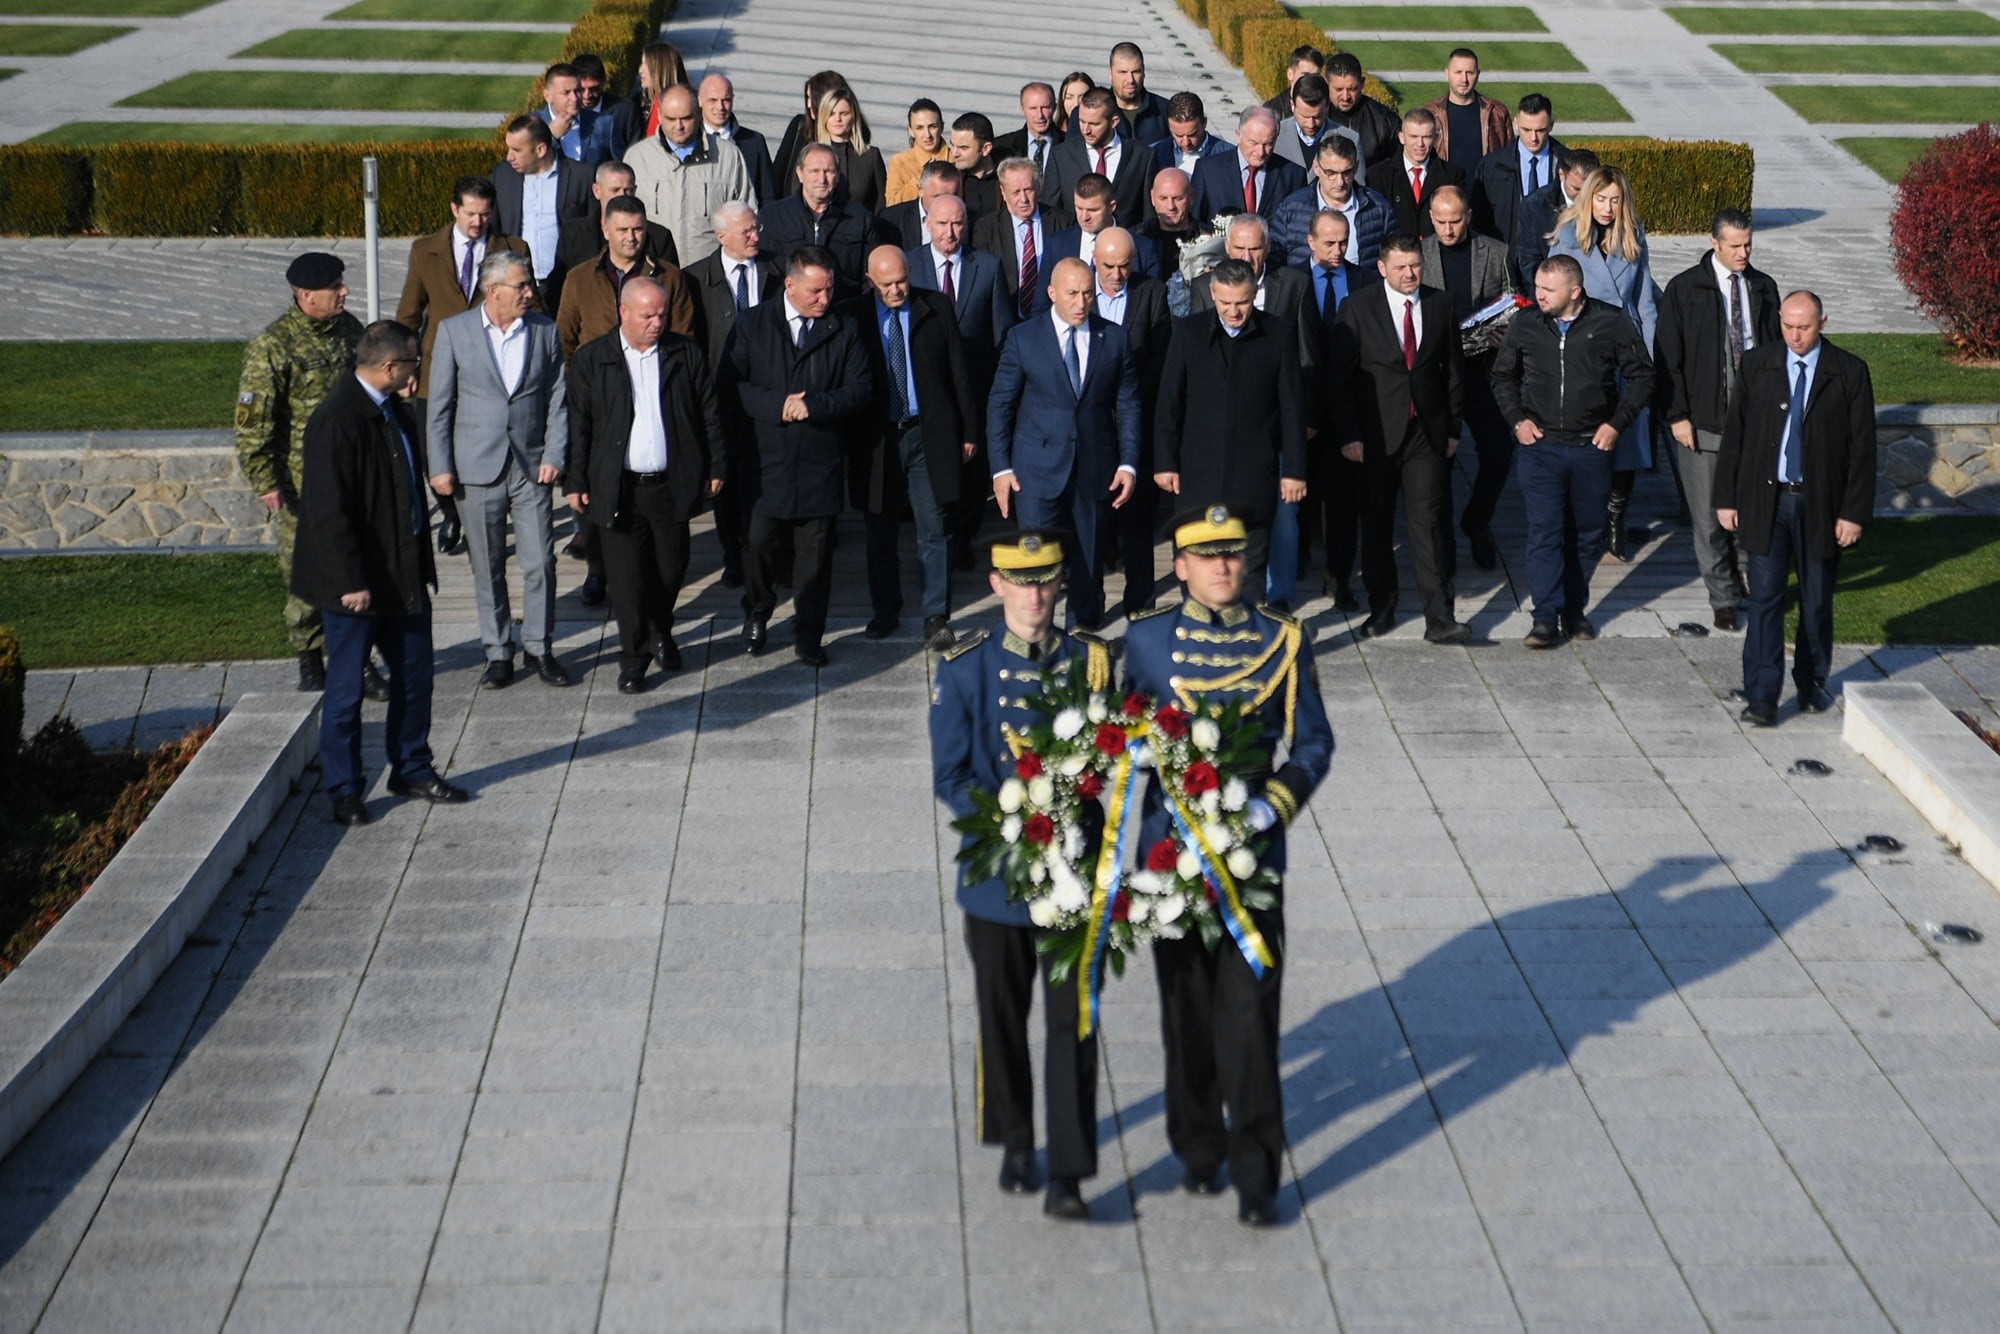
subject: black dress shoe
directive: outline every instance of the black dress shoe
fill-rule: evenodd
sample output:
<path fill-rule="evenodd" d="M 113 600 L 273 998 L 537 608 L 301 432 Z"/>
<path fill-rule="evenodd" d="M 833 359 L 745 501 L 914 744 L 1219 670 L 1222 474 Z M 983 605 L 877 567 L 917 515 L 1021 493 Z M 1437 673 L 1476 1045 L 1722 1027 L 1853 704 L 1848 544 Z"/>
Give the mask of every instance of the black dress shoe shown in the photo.
<path fill-rule="evenodd" d="M 1765 728 L 1775 726 L 1777 721 L 1777 708 L 1774 703 L 1756 702 L 1746 702 L 1739 716 L 1741 720 L 1755 727 Z"/>
<path fill-rule="evenodd" d="M 1083 1198 L 1078 1181 L 1074 1178 L 1052 1177 L 1049 1182 L 1043 1208 L 1044 1215 L 1063 1221 L 1087 1221 L 1091 1216 L 1089 1205 Z"/>
<path fill-rule="evenodd" d="M 363 800 L 359 795 L 341 795 L 333 798 L 332 819 L 335 823 L 351 827 L 367 823 L 370 818 Z"/>
<path fill-rule="evenodd" d="M 1188 1167 L 1180 1185 L 1185 1192 L 1199 1196 L 1211 1196 L 1221 1194 L 1225 1188 L 1224 1174 L 1219 1167 L 1207 1168 Z"/>
<path fill-rule="evenodd" d="M 436 534 L 436 548 L 439 553 L 445 555 L 455 555 L 464 539 L 461 521 L 457 517 L 447 516 L 440 520 Z"/>
<path fill-rule="evenodd" d="M 1357 638 L 1373 638 L 1387 636 L 1394 627 L 1394 613 L 1386 610 L 1371 614 L 1355 632 Z"/>
<path fill-rule="evenodd" d="M 1469 627 L 1454 620 L 1441 622 L 1427 627 L 1424 634 L 1426 642 L 1436 645 L 1466 644 L 1471 641 L 1472 635 Z"/>
<path fill-rule="evenodd" d="M 1564 633 L 1573 640 L 1581 642 L 1590 642 L 1598 638 L 1598 633 L 1594 625 L 1587 617 L 1579 616 L 1565 617 L 1560 625 Z"/>
<path fill-rule="evenodd" d="M 746 653 L 753 656 L 761 654 L 767 646 L 768 640 L 767 626 L 763 621 L 746 621 L 742 634 L 743 641 Z"/>
<path fill-rule="evenodd" d="M 1563 643 L 1563 637 L 1557 625 L 1549 622 L 1536 621 L 1523 641 L 1526 648 L 1538 650 L 1552 649 Z"/>
<path fill-rule="evenodd" d="M 388 792 L 401 796 L 418 796 L 432 803 L 451 804 L 465 803 L 469 798 L 466 791 L 451 784 L 433 773 L 422 779 L 406 779 L 391 777 L 386 784 Z"/>
<path fill-rule="evenodd" d="M 647 689 L 645 666 L 622 668 L 617 679 L 617 689 L 619 693 L 629 695 L 644 693 Z"/>
<path fill-rule="evenodd" d="M 1714 609 L 1712 620 L 1716 629 L 1733 632 L 1740 629 L 1740 619 L 1738 611 L 1735 607 L 1722 607 Z"/>
<path fill-rule="evenodd" d="M 316 650 L 309 650 L 298 654 L 298 691 L 306 693 L 317 693 L 324 690 L 326 681 L 323 654 Z"/>
<path fill-rule="evenodd" d="M 594 572 L 588 574 L 578 590 L 579 602 L 586 607 L 597 607 L 605 601 L 606 596 L 604 578 L 600 575 Z"/>
<path fill-rule="evenodd" d="M 816 669 L 826 667 L 829 660 L 826 652 L 820 644 L 797 644 L 794 648 L 794 656 L 800 662 Z"/>
<path fill-rule="evenodd" d="M 1464 528 L 1474 563 L 1483 570 L 1494 570 L 1499 562 L 1499 555 L 1496 542 L 1489 527 L 1480 526 Z"/>
<path fill-rule="evenodd" d="M 670 635 L 662 634 L 657 639 L 655 656 L 663 671 L 679 671 L 683 665 L 683 657 L 676 643 Z"/>
<path fill-rule="evenodd" d="M 1829 711 L 1835 707 L 1834 696 L 1824 686 L 1816 686 L 1808 690 L 1800 690 L 1799 706 L 1801 713 L 1820 714 Z"/>
<path fill-rule="evenodd" d="M 515 671 L 510 658 L 489 661 L 480 681 L 480 686 L 485 689 L 496 690 L 504 688 L 511 684 L 514 678 Z"/>
<path fill-rule="evenodd" d="M 1014 1194 L 1030 1193 L 1040 1188 L 1042 1182 L 1033 1151 L 1009 1152 L 1004 1155 L 999 1175 L 999 1184 L 1002 1191 Z"/>
<path fill-rule="evenodd" d="M 1359 609 L 1359 602 L 1347 581 L 1328 578 L 1323 585 L 1323 592 L 1331 596 L 1336 610 L 1344 612 L 1352 612 Z"/>
<path fill-rule="evenodd" d="M 924 640 L 926 649 L 933 652 L 943 652 L 953 647 L 957 642 L 955 634 L 951 629 L 947 618 L 943 616 L 934 616 L 926 618 L 924 625 Z"/>
<path fill-rule="evenodd" d="M 1239 1222 L 1250 1227 L 1261 1228 L 1275 1226 L 1279 1220 L 1279 1214 L 1274 1200 L 1269 1197 L 1245 1197 L 1240 1200 L 1238 1214 Z"/>
<path fill-rule="evenodd" d="M 881 640 L 894 633 L 899 625 L 899 618 L 892 616 L 877 615 L 870 619 L 864 627 L 863 636 L 869 640 Z"/>
<path fill-rule="evenodd" d="M 566 687 L 572 684 L 572 676 L 553 653 L 540 656 L 523 653 L 524 669 L 536 674 L 545 684 L 556 687 Z"/>
<path fill-rule="evenodd" d="M 390 696 L 390 684 L 371 660 L 364 660 L 363 673 L 363 694 L 368 700 L 376 702 L 386 702 Z"/>

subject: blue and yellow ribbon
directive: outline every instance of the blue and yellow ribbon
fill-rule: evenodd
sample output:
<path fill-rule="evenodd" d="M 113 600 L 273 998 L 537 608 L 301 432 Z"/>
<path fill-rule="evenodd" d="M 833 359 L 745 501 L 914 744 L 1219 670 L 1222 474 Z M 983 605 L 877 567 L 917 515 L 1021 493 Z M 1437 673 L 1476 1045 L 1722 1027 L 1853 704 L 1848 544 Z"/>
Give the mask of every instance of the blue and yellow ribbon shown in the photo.
<path fill-rule="evenodd" d="M 1182 794 L 1163 781 L 1160 786 L 1170 815 L 1183 837 L 1185 846 L 1195 853 L 1207 882 L 1217 890 L 1219 916 L 1254 975 L 1260 979 L 1267 969 L 1275 966 L 1275 960 L 1240 897 L 1237 886 L 1224 861 L 1209 844 L 1199 822 L 1185 804 Z"/>
<path fill-rule="evenodd" d="M 1139 775 L 1130 743 L 1120 755 L 1110 780 L 1104 836 L 1100 841 L 1100 855 L 1095 869 L 1091 908 L 1079 970 L 1079 1037 L 1088 1037 L 1097 1026 L 1104 968 L 1116 906 L 1123 891 L 1126 839 L 1138 824 L 1138 804 L 1132 797 Z"/>

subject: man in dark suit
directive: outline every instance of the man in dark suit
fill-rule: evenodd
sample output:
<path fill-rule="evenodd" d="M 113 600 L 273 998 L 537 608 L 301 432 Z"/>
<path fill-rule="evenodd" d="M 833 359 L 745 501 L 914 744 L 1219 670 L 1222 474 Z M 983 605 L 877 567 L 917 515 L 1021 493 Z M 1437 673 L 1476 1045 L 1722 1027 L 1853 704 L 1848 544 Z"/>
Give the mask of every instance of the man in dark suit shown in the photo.
<path fill-rule="evenodd" d="M 1307 409 L 1294 325 L 1253 307 L 1256 279 L 1247 261 L 1232 259 L 1221 261 L 1209 276 L 1213 308 L 1176 320 L 1166 354 L 1158 396 L 1155 484 L 1187 507 L 1225 505 L 1244 519 L 1248 528 L 1245 585 L 1260 589 L 1271 548 L 1271 524 L 1280 500 L 1295 506 L 1307 496 Z"/>
<path fill-rule="evenodd" d="M 712 147 L 718 140 L 732 144 L 743 158 L 759 202 L 768 203 L 780 196 L 768 142 L 762 134 L 741 124 L 734 115 L 734 91 L 732 82 L 722 73 L 709 73 L 700 83 L 697 94 L 703 121 L 702 132 Z"/>
<path fill-rule="evenodd" d="M 1333 403 L 1325 388 L 1330 378 L 1332 338 L 1338 311 L 1353 295 L 1381 282 L 1378 268 L 1347 261 L 1349 217 L 1343 212 L 1327 208 L 1314 215 L 1308 231 L 1309 263 L 1304 271 L 1312 284 L 1304 304 L 1306 328 L 1317 348 L 1313 360 L 1320 372 L 1309 380 L 1312 423 L 1325 443 L 1309 452 L 1309 505 L 1302 513 L 1301 529 L 1318 528 L 1325 546 L 1324 591 L 1333 598 L 1336 611 L 1349 612 L 1359 609 L 1350 587 L 1360 541 L 1360 520 L 1367 473 L 1362 463 L 1348 459 L 1334 444 Z"/>
<path fill-rule="evenodd" d="M 780 297 L 739 315 L 718 376 L 724 396 L 734 397 L 756 458 L 755 472 L 741 480 L 753 488 L 747 535 L 744 645 L 747 653 L 760 654 L 768 643 L 767 620 L 776 606 L 776 567 L 783 537 L 789 532 L 794 547 L 794 653 L 807 666 L 822 667 L 828 659 L 822 645 L 830 591 L 834 525 L 843 502 L 841 481 L 844 434 L 875 392 L 855 321 L 831 309 L 835 260 L 827 250 L 808 244 L 792 251 Z M 818 158 L 809 148 L 802 159 Z"/>
<path fill-rule="evenodd" d="M 618 329 L 580 347 L 569 368 L 570 463 L 567 478 L 568 503 L 600 532 L 620 648 L 619 692 L 632 695 L 646 690 L 646 669 L 656 658 L 665 671 L 679 670 L 683 660 L 673 637 L 674 610 L 687 565 L 690 521 L 704 498 L 715 498 L 724 486 L 728 466 L 714 380 L 698 343 L 665 329 L 666 293 L 652 278 L 634 277 L 621 289 Z"/>
<path fill-rule="evenodd" d="M 1207 157 L 1228 153 L 1235 146 L 1209 132 L 1204 105 L 1198 95 L 1191 92 L 1175 93 L 1167 105 L 1168 137 L 1157 140 L 1152 146 L 1159 170 L 1175 168 L 1190 173 L 1198 161 Z"/>
<path fill-rule="evenodd" d="M 1141 422 L 1140 455 L 1132 498 L 1114 513 L 1115 545 L 1124 575 L 1123 609 L 1128 617 L 1153 606 L 1157 591 L 1154 556 L 1158 502 L 1153 456 L 1154 424 L 1161 375 L 1172 322 L 1165 285 L 1158 279 L 1137 272 L 1133 234 L 1125 228 L 1111 227 L 1100 235 L 1096 249 L 1094 310 L 1102 318 L 1123 328 L 1139 375 Z"/>
<path fill-rule="evenodd" d="M 1020 319 L 1046 308 L 1046 274 L 1052 263 L 1046 257 L 1050 239 L 1071 221 L 1065 211 L 1044 207 L 1039 203 L 1040 180 L 1031 163 L 1019 158 L 1002 162 L 997 172 L 1002 208 L 973 223 L 973 246 L 996 257 L 1004 284 Z"/>
<path fill-rule="evenodd" d="M 1530 285 L 1542 259 L 1547 258 L 1550 239 L 1560 213 L 1573 202 L 1585 179 L 1600 166 L 1598 156 L 1589 149 L 1571 148 L 1557 155 L 1556 179 L 1541 191 L 1523 198 L 1517 210 L 1511 244 L 1517 286 Z"/>
<path fill-rule="evenodd" d="M 896 631 L 903 602 L 898 564 L 898 533 L 906 504 L 915 520 L 925 648 L 940 653 L 957 642 L 950 628 L 948 517 L 960 500 L 961 469 L 974 456 L 980 424 L 973 417 L 974 399 L 951 301 L 938 292 L 913 288 L 904 253 L 887 244 L 871 254 L 868 272 L 872 295 L 852 307 L 877 391 L 868 409 L 856 419 L 848 473 L 852 500 L 865 516 L 867 572 L 873 614 L 863 633 L 869 639 L 883 639 Z"/>
<path fill-rule="evenodd" d="M 1423 284 L 1450 297 L 1454 328 L 1511 290 L 1508 249 L 1492 238 L 1472 233 L 1469 222 L 1469 204 L 1463 189 L 1444 185 L 1429 194 L 1433 234 L 1423 240 Z M 1499 556 L 1490 525 L 1513 460 L 1513 436 L 1493 397 L 1490 382 L 1494 354 L 1490 350 L 1465 359 L 1465 421 L 1477 451 L 1477 473 L 1460 525 L 1467 537 L 1475 563 L 1482 569 L 1495 569 Z M 1449 529 L 1452 511 L 1449 470 L 1443 514 L 1448 529 L 1441 535 L 1448 577 L 1456 574 L 1456 540 Z"/>
<path fill-rule="evenodd" d="M 570 220 L 591 217 L 598 211 L 590 195 L 591 171 L 565 159 L 556 149 L 548 125 L 530 114 L 511 120 L 505 131 L 505 159 L 493 169 L 498 234 L 522 238 L 528 244 L 545 312 L 559 310 L 561 279 L 556 270 L 561 227 Z"/>
<path fill-rule="evenodd" d="M 558 149 L 565 158 L 589 170 L 604 161 L 616 159 L 625 149 L 625 140 L 614 118 L 583 106 L 580 97 L 580 78 L 575 66 L 565 61 L 548 67 L 543 77 L 544 107 L 533 113 L 549 127 Z"/>
<path fill-rule="evenodd" d="M 1307 183 L 1303 169 L 1275 154 L 1278 119 L 1261 107 L 1253 107 L 1240 115 L 1236 151 L 1205 158 L 1197 164 L 1191 178 L 1191 207 L 1194 218 L 1203 224 L 1219 214 L 1253 212 L 1267 219 L 1274 216 L 1280 203 Z"/>
<path fill-rule="evenodd" d="M 959 196 L 964 174 L 948 160 L 935 160 L 925 164 L 920 173 L 917 197 L 883 209 L 877 216 L 879 243 L 894 245 L 903 251 L 929 244 L 928 219 L 934 200 L 944 195 Z"/>
<path fill-rule="evenodd" d="M 420 345 L 416 332 L 391 320 L 368 325 L 356 346 L 354 374 L 342 377 L 305 424 L 298 527 L 290 580 L 290 593 L 321 612 L 327 660 L 320 743 L 323 784 L 333 800 L 333 820 L 349 827 L 367 822 L 361 748 L 362 671 L 372 644 L 388 663 L 390 691 L 385 735 L 391 792 L 446 803 L 464 802 L 466 794 L 437 775 L 428 741 L 433 675 L 430 593 L 437 587 L 434 559 L 425 529 L 425 464 L 413 424 L 397 397 L 413 387 Z"/>
<path fill-rule="evenodd" d="M 1794 569 L 1800 585 L 1800 616 L 1792 670 L 1802 712 L 1823 712 L 1834 704 L 1829 690 L 1835 585 L 1840 551 L 1856 544 L 1873 516 L 1876 475 L 1876 418 L 1871 376 L 1865 361 L 1823 339 L 1825 320 L 1821 299 L 1807 290 L 1787 295 L 1780 307 L 1781 342 L 1764 344 L 1743 355 L 1739 390 L 1731 402 L 1715 476 L 1714 501 L 1719 521 L 1748 556 L 1750 587 L 1743 661 L 1744 719 L 1756 726 L 1774 726 L 1784 667 L 1784 621 Z"/>
<path fill-rule="evenodd" d="M 1514 141 L 1494 149 L 1482 158 L 1472 174 L 1472 222 L 1475 230 L 1500 241 L 1511 249 L 1521 203 L 1553 183 L 1557 177 L 1557 162 L 1567 150 L 1552 134 L 1553 112 L 1551 100 L 1542 93 L 1529 93 L 1521 99 L 1513 121 Z M 1513 275 L 1517 290 L 1525 285 L 1522 275 Z"/>
<path fill-rule="evenodd" d="M 1110 181 L 1090 172 L 1079 180 L 1072 195 L 1074 224 L 1056 233 L 1049 241 L 1048 263 L 1065 258 L 1078 258 L 1087 264 L 1095 264 L 1095 246 L 1105 230 L 1115 224 L 1113 192 Z M 1134 237 L 1135 261 L 1140 273 L 1157 277 L 1157 257 L 1153 246 L 1141 238 Z"/>
<path fill-rule="evenodd" d="M 636 177 L 630 165 L 619 159 L 599 163 L 594 172 L 591 190 L 595 205 L 586 216 L 565 221 L 560 231 L 555 272 L 550 281 L 559 288 L 572 270 L 592 264 L 603 251 L 605 243 L 603 216 L 605 206 L 611 199 L 636 196 Z M 678 266 L 680 262 L 677 245 L 670 230 L 664 225 L 649 218 L 646 223 L 644 256 L 650 261 Z M 553 317 L 560 306 L 548 310 Z"/>
<path fill-rule="evenodd" d="M 1719 526 L 1712 497 L 1723 427 L 1738 386 L 1744 354 L 1779 340 L 1779 295 L 1775 281 L 1751 265 L 1752 221 L 1747 213 L 1727 208 L 1715 214 L 1711 252 L 1668 282 L 1654 339 L 1656 409 L 1679 447 L 1674 456 L 1691 517 L 1694 549 L 1717 629 L 1739 629 L 1740 569 L 1734 536 Z"/>
<path fill-rule="evenodd" d="M 1435 116 L 1420 107 L 1405 114 L 1400 134 L 1401 154 L 1371 166 L 1367 173 L 1367 185 L 1388 199 L 1395 212 L 1398 230 L 1430 236 L 1432 228 L 1427 206 L 1431 192 L 1445 185 L 1465 186 L 1465 171 L 1433 153 L 1436 131 Z"/>
<path fill-rule="evenodd" d="M 1383 636 L 1393 628 L 1398 591 L 1393 538 L 1394 510 L 1399 493 L 1404 497 L 1406 533 L 1425 616 L 1425 640 L 1440 644 L 1467 643 L 1471 634 L 1455 619 L 1441 541 L 1448 461 L 1456 451 L 1463 410 L 1462 351 L 1446 294 L 1422 289 L 1422 241 L 1407 231 L 1387 239 L 1378 263 L 1382 286 L 1342 305 L 1336 317 L 1328 391 L 1335 403 L 1336 439 L 1346 457 L 1367 467 L 1367 491 L 1363 512 L 1363 571 L 1371 613 L 1357 637 Z"/>
<path fill-rule="evenodd" d="M 1029 82 L 1020 89 L 1019 101 L 1024 123 L 1020 128 L 994 139 L 991 151 L 996 162 L 1019 156 L 1033 162 L 1039 172 L 1047 173 L 1050 152 L 1066 136 L 1056 114 L 1056 90 L 1045 82 Z"/>
<path fill-rule="evenodd" d="M 1122 139 L 1117 132 L 1118 123 L 1111 91 L 1099 88 L 1086 92 L 1077 107 L 1078 133 L 1058 144 L 1050 156 L 1050 166 L 1041 183 L 1041 200 L 1046 207 L 1066 208 L 1078 183 L 1086 174 L 1097 174 L 1111 181 L 1116 217 L 1135 221 L 1144 216 L 1151 180 L 1158 167 L 1148 141 Z"/>
<path fill-rule="evenodd" d="M 727 342 L 740 314 L 776 296 L 783 283 L 783 269 L 761 252 L 761 231 L 756 214 L 744 203 L 732 200 L 723 204 L 712 217 L 718 249 L 682 272 L 694 293 L 696 340 L 701 343 L 711 372 L 720 367 Z M 727 588 L 741 588 L 744 581 L 744 538 L 748 520 L 744 486 L 737 485 L 717 497 L 714 506 L 716 533 L 722 556 L 721 585 Z M 712 446 L 720 451 L 749 442 L 747 424 L 732 420 L 734 399 L 721 397 L 725 438 Z M 754 457 L 731 455 L 727 461 L 726 474 L 741 478 L 754 466 Z"/>
<path fill-rule="evenodd" d="M 959 195 L 965 201 L 971 220 L 975 223 L 1000 209 L 997 166 L 1003 159 L 995 153 L 991 120 L 982 113 L 965 111 L 953 121 L 948 140 L 950 160 L 961 172 Z"/>
<path fill-rule="evenodd" d="M 779 263 L 788 265 L 792 253 L 805 246 L 823 250 L 833 256 L 837 299 L 847 299 L 859 294 L 866 255 L 876 241 L 874 219 L 867 211 L 839 196 L 838 158 L 829 145 L 811 144 L 800 151 L 795 172 L 799 185 L 798 193 L 765 206 L 760 213 L 764 249 Z"/>
<path fill-rule="evenodd" d="M 1061 260 L 1051 270 L 1048 309 L 1013 328 L 1003 348 L 988 406 L 988 433 L 993 492 L 1004 518 L 1017 513 L 1023 528 L 1064 528 L 1076 536 L 1078 577 L 1069 590 L 1069 617 L 1074 626 L 1093 631 L 1103 620 L 1103 543 L 1114 510 L 1124 507 L 1135 489 L 1141 430 L 1138 375 L 1123 328 L 1090 313 L 1096 279 L 1079 260 Z"/>
<path fill-rule="evenodd" d="M 631 98 L 614 94 L 607 87 L 608 74 L 603 61 L 597 54 L 585 52 L 573 57 L 570 62 L 577 72 L 579 104 L 582 108 L 609 116 L 616 126 L 621 141 L 629 145 L 637 136 L 637 110 Z"/>

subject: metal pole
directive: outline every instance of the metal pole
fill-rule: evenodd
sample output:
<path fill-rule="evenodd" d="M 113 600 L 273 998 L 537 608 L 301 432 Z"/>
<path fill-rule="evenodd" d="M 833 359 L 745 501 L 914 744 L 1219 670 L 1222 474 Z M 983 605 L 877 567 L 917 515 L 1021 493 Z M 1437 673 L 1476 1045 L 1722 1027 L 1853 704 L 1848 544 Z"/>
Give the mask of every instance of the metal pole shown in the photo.
<path fill-rule="evenodd" d="M 362 164 L 363 177 L 365 247 L 365 267 L 369 321 L 373 323 L 381 318 L 380 289 L 380 234 L 379 185 L 376 157 L 364 157 Z"/>

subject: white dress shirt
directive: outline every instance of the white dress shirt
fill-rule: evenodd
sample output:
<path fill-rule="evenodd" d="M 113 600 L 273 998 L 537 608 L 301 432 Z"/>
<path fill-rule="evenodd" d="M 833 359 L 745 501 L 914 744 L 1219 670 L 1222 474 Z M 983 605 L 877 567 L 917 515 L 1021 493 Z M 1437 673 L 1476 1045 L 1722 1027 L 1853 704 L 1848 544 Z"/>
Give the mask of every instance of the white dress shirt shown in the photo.
<path fill-rule="evenodd" d="M 465 259 L 468 246 L 472 253 L 472 268 L 475 292 L 480 284 L 479 271 L 487 252 L 487 243 L 485 237 L 475 240 L 464 237 L 455 226 L 452 230 L 452 259 L 454 275 L 462 275 L 465 271 Z"/>
<path fill-rule="evenodd" d="M 634 412 L 626 451 L 625 468 L 636 473 L 658 473 L 666 470 L 668 461 L 667 437 L 661 406 L 660 358 L 657 344 L 643 352 L 638 350 L 620 333 L 621 348 L 632 384 Z"/>
<path fill-rule="evenodd" d="M 1709 261 L 1723 298 L 1723 318 L 1726 330 L 1730 319 L 1729 308 L 1730 280 L 1732 276 L 1738 277 L 1741 289 L 1742 339 L 1743 350 L 1747 352 L 1757 344 L 1754 333 L 1755 317 L 1751 288 L 1746 275 L 1733 275 L 1711 251 Z"/>
<path fill-rule="evenodd" d="M 495 324 L 486 309 L 481 306 L 481 319 L 488 345 L 500 375 L 503 386 L 510 398 L 518 391 L 525 371 L 527 337 L 525 318 L 518 318 L 506 330 Z"/>
<path fill-rule="evenodd" d="M 1087 379 L 1090 355 L 1090 342 L 1088 321 L 1080 328 L 1073 328 L 1052 308 L 1049 315 L 1055 329 L 1059 353 L 1066 355 L 1063 351 L 1066 338 L 1073 333 L 1078 362 L 1079 383 Z"/>
<path fill-rule="evenodd" d="M 1123 149 L 1123 140 L 1114 134 L 1110 143 L 1102 150 L 1105 158 L 1104 175 L 1109 179 L 1115 180 Z M 1098 171 L 1097 162 L 1099 151 L 1086 143 L 1084 147 L 1086 158 L 1091 171 Z"/>
<path fill-rule="evenodd" d="M 1032 217 L 1026 220 L 1014 218 L 1012 227 L 1015 254 L 1014 259 L 1016 275 L 1021 271 L 1024 238 L 1032 231 L 1033 246 L 1038 266 L 1038 275 L 1047 265 L 1045 234 L 1042 225 L 1042 215 L 1039 208 Z"/>
<path fill-rule="evenodd" d="M 1356 189 L 1351 189 L 1347 201 L 1343 204 L 1334 204 L 1321 192 L 1317 194 L 1317 202 L 1321 208 L 1340 212 L 1348 219 L 1348 237 L 1345 258 L 1351 263 L 1359 263 L 1359 235 L 1360 229 L 1358 224 L 1359 196 Z"/>
<path fill-rule="evenodd" d="M 1421 290 L 1406 296 L 1385 282 L 1381 285 L 1390 309 L 1392 329 L 1400 348 L 1402 338 L 1405 303 L 1409 303 L 1413 324 L 1416 344 L 1420 347 L 1423 339 L 1424 319 L 1421 303 Z"/>
<path fill-rule="evenodd" d="M 795 347 L 803 341 L 804 326 L 806 319 L 793 305 L 787 296 L 782 299 L 789 335 Z"/>
<path fill-rule="evenodd" d="M 751 259 L 737 260 L 722 254 L 721 261 L 724 269 L 725 285 L 733 296 L 736 290 L 739 271 L 742 275 L 747 296 L 746 308 L 754 308 L 761 301 L 760 275 L 757 263 Z"/>
<path fill-rule="evenodd" d="M 962 252 L 947 256 L 938 251 L 934 245 L 928 246 L 937 290 L 944 291 L 945 271 L 948 264 L 951 269 L 952 291 L 955 299 L 959 294 L 964 280 L 965 271 Z"/>
<path fill-rule="evenodd" d="M 1079 244 L 1079 258 L 1086 264 L 1094 267 L 1094 251 L 1099 234 L 1081 230 Z"/>
<path fill-rule="evenodd" d="M 547 171 L 523 176 L 522 219 L 523 239 L 529 243 L 535 276 L 538 281 L 546 279 L 553 267 L 560 229 L 557 213 L 558 187 L 558 168 L 553 163 Z"/>

